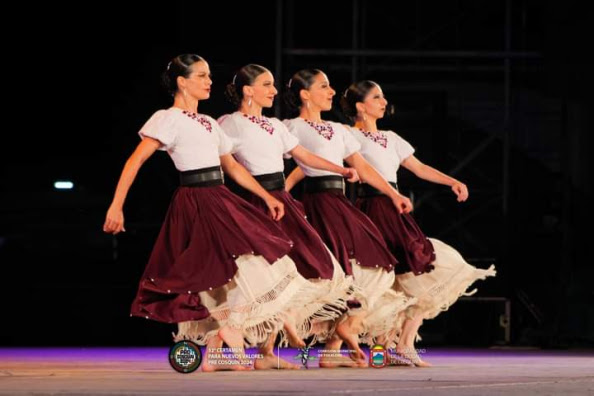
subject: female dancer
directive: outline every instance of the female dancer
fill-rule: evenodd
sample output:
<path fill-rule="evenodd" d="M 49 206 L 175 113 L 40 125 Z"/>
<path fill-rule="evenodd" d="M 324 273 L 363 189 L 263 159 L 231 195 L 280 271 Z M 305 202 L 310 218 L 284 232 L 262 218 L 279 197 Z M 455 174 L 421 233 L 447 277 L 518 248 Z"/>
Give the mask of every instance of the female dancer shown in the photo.
<path fill-rule="evenodd" d="M 404 265 L 397 269 L 396 290 L 400 290 L 409 296 L 416 297 L 418 301 L 407 310 L 407 316 L 396 349 L 397 353 L 408 359 L 417 366 L 430 366 L 430 364 L 420 359 L 414 347 L 414 342 L 423 319 L 429 319 L 448 309 L 476 280 L 495 275 L 494 266 L 486 270 L 476 268 L 467 263 L 457 251 L 439 240 L 427 238 L 409 213 L 401 213 L 395 210 L 389 198 L 380 191 L 367 184 L 363 184 L 359 190 L 357 205 L 374 223 L 381 232 L 391 251 Z M 378 130 L 376 122 L 385 115 L 387 102 L 378 83 L 366 80 L 351 85 L 340 100 L 344 113 L 356 123 L 351 132 L 361 145 L 361 153 L 396 190 L 397 172 L 400 164 L 422 179 L 451 187 L 459 202 L 465 201 L 468 197 L 468 190 L 465 184 L 421 162 L 413 155 L 414 150 L 410 144 L 394 132 Z"/>
<path fill-rule="evenodd" d="M 233 155 L 254 177 L 271 194 L 284 204 L 285 215 L 279 224 L 285 233 L 290 237 L 294 244 L 289 256 L 294 260 L 301 275 L 312 282 L 312 297 L 315 296 L 313 303 L 307 305 L 297 313 L 298 333 L 300 338 L 306 338 L 313 335 L 312 343 L 326 341 L 332 328 L 331 324 L 347 310 L 347 300 L 352 291 L 352 277 L 346 277 L 340 265 L 329 251 L 318 234 L 307 221 L 302 205 L 292 197 L 284 188 L 284 171 L 283 155 L 292 156 L 314 168 L 325 169 L 342 175 L 352 181 L 357 181 L 355 170 L 337 165 L 314 155 L 299 145 L 297 138 L 290 134 L 283 123 L 276 119 L 262 116 L 262 109 L 271 107 L 277 93 L 272 73 L 261 65 L 250 64 L 241 68 L 234 77 L 233 82 L 227 86 L 227 95 L 230 101 L 239 108 L 237 112 L 219 118 L 220 125 L 233 144 Z M 253 194 L 249 194 L 246 199 L 266 213 L 266 204 L 261 198 Z M 263 353 L 270 353 L 274 339 L 271 335 L 271 340 Z M 332 364 L 321 358 L 320 364 L 323 368 Z M 341 332 L 350 332 L 349 328 Z M 348 325 L 344 321 L 341 326 Z M 352 366 L 352 360 L 347 363 Z"/>
<path fill-rule="evenodd" d="M 403 320 L 402 312 L 411 302 L 401 293 L 396 293 L 392 288 L 394 281 L 394 267 L 398 262 L 390 253 L 380 233 L 370 220 L 344 197 L 344 181 L 334 172 L 316 170 L 296 158 L 299 167 L 288 177 L 286 189 L 290 190 L 305 174 L 305 191 L 303 203 L 309 220 L 341 264 L 347 274 L 352 274 L 356 284 L 361 290 L 360 309 L 349 311 L 351 327 L 363 336 L 362 341 L 369 344 L 396 331 Z M 345 127 L 340 124 L 321 120 L 321 112 L 330 110 L 335 92 L 331 87 L 327 77 L 321 70 L 307 68 L 296 73 L 288 83 L 287 102 L 293 109 L 299 109 L 300 117 L 286 121 L 289 131 L 297 137 L 301 145 L 312 152 L 338 165 L 345 161 L 356 169 L 361 179 L 371 184 L 388 195 L 396 210 L 408 213 L 412 208 L 410 201 L 390 186 L 358 152 L 360 145 Z M 359 358 L 364 358 L 356 334 L 341 334 L 338 327 L 337 332 L 350 348 L 356 350 Z"/>
<path fill-rule="evenodd" d="M 132 315 L 169 323 L 178 323 L 177 339 L 189 338 L 201 344 L 218 344 L 224 342 L 242 355 L 245 338 L 253 342 L 261 342 L 283 321 L 286 310 L 304 303 L 297 298 L 307 283 L 298 273 L 293 262 L 287 255 L 293 242 L 278 228 L 275 222 L 222 186 L 221 168 L 241 185 L 263 199 L 274 220 L 280 220 L 284 213 L 282 204 L 259 185 L 245 169 L 234 160 L 230 153 L 232 146 L 214 119 L 198 113 L 198 102 L 210 96 L 211 79 L 208 62 L 196 55 L 186 54 L 175 57 L 168 65 L 162 79 L 174 98 L 173 107 L 155 112 L 140 130 L 142 140 L 124 167 L 103 227 L 105 232 L 116 234 L 124 230 L 123 206 L 127 193 L 143 163 L 158 149 L 167 151 L 180 173 L 180 186 L 175 192 L 164 222 L 141 280 L 131 311 Z M 203 370 L 207 371 L 217 369 L 205 362 Z"/>

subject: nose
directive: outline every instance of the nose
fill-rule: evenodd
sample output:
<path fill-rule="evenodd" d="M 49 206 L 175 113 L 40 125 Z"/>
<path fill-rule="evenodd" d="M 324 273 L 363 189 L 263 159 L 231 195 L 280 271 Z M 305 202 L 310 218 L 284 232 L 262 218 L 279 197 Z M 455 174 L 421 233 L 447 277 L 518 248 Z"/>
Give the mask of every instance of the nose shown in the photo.
<path fill-rule="evenodd" d="M 330 88 L 331 94 L 333 97 L 336 93 L 336 92 L 331 86 Z"/>
<path fill-rule="evenodd" d="M 278 91 L 275 86 L 272 86 L 272 92 L 275 96 L 278 92 Z"/>

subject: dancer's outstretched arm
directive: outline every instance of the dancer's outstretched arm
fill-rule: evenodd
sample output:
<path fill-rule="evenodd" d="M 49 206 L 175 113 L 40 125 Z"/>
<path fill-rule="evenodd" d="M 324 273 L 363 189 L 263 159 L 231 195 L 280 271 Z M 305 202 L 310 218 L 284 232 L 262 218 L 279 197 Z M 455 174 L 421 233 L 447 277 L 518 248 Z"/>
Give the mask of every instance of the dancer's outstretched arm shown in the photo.
<path fill-rule="evenodd" d="M 107 213 L 103 228 L 104 232 L 113 234 L 117 234 L 122 231 L 125 231 L 124 225 L 123 206 L 128 192 L 139 170 L 145 161 L 161 146 L 161 142 L 155 139 L 145 137 L 138 145 L 133 153 L 126 162 L 117 185 L 114 197 Z"/>
<path fill-rule="evenodd" d="M 408 213 L 412 211 L 412 204 L 409 199 L 401 194 L 388 183 L 377 171 L 374 167 L 367 162 L 358 151 L 344 159 L 350 165 L 356 169 L 362 182 L 366 182 L 391 198 L 399 213 Z"/>
<path fill-rule="evenodd" d="M 450 186 L 453 192 L 456 194 L 458 202 L 462 202 L 468 200 L 469 193 L 466 185 L 456 179 L 449 176 L 430 166 L 425 164 L 419 160 L 414 155 L 410 155 L 400 164 L 420 178 L 435 183 Z"/>
<path fill-rule="evenodd" d="M 312 168 L 330 171 L 331 172 L 338 173 L 347 179 L 351 183 L 355 182 L 359 180 L 356 170 L 352 168 L 345 168 L 316 155 L 311 152 L 300 145 L 297 145 L 294 149 L 290 151 L 291 155 L 302 163 Z"/>

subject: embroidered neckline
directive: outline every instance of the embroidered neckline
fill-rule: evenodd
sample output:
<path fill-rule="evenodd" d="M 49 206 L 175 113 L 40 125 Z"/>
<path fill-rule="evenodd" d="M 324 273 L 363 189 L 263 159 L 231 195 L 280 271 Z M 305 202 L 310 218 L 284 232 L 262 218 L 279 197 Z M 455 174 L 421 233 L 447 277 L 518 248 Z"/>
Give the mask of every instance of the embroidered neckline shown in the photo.
<path fill-rule="evenodd" d="M 204 116 L 196 113 L 185 110 L 182 110 L 182 113 L 199 123 L 209 132 L 212 132 L 212 125 L 210 121 Z"/>
<path fill-rule="evenodd" d="M 387 148 L 388 139 L 386 134 L 382 131 L 373 132 L 369 131 L 365 131 L 359 128 L 357 128 L 362 134 L 371 140 L 381 145 L 382 147 Z"/>
<path fill-rule="evenodd" d="M 268 118 L 263 116 L 261 117 L 256 116 L 252 115 L 248 115 L 244 113 L 241 113 L 242 115 L 253 123 L 257 125 L 262 129 L 269 133 L 271 136 L 274 132 L 274 128 L 272 124 Z"/>
<path fill-rule="evenodd" d="M 319 123 L 304 119 L 305 122 L 318 132 L 318 134 L 328 140 L 331 140 L 334 134 L 334 131 L 331 125 L 327 122 L 323 121 Z"/>

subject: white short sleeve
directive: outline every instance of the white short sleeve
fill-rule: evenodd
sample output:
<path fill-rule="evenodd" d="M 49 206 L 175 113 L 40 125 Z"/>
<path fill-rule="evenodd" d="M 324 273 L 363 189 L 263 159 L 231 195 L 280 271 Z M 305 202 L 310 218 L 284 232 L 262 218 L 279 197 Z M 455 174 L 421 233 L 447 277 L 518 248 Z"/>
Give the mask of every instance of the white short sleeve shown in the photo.
<path fill-rule="evenodd" d="M 346 158 L 355 153 L 361 150 L 361 145 L 349 130 L 345 127 L 341 125 L 344 132 L 343 136 L 344 142 L 345 152 L 343 158 Z"/>
<path fill-rule="evenodd" d="M 142 127 L 139 132 L 140 138 L 149 137 L 158 140 L 162 144 L 159 148 L 159 150 L 168 150 L 174 146 L 176 138 L 177 130 L 175 127 L 175 117 L 173 117 L 165 110 L 159 110 L 153 114 L 149 120 Z"/>
<path fill-rule="evenodd" d="M 233 118 L 230 114 L 226 114 L 220 117 L 219 117 L 217 121 L 223 134 L 231 147 L 230 153 L 235 154 L 239 147 L 240 142 L 239 139 L 239 132 Z"/>
<path fill-rule="evenodd" d="M 218 152 L 220 156 L 232 153 L 233 149 L 233 144 L 232 140 L 226 134 L 221 127 L 218 122 L 213 119 L 211 121 L 213 128 L 213 133 L 216 133 L 218 136 Z M 224 117 L 222 117 L 218 120 L 225 121 Z"/>
<path fill-rule="evenodd" d="M 288 159 L 292 157 L 289 152 L 294 149 L 298 144 L 299 146 L 299 141 L 297 137 L 290 133 L 288 129 L 284 123 L 277 122 L 275 126 L 275 131 L 279 134 L 283 147 L 284 158 Z"/>
<path fill-rule="evenodd" d="M 395 134 L 396 139 L 395 140 L 395 147 L 396 153 L 401 162 L 403 161 L 410 156 L 415 152 L 414 148 L 405 140 L 399 136 L 400 135 Z"/>
<path fill-rule="evenodd" d="M 282 120 L 282 122 L 286 127 L 288 132 L 292 135 L 298 138 L 297 135 L 295 126 L 291 119 L 286 119 Z"/>

